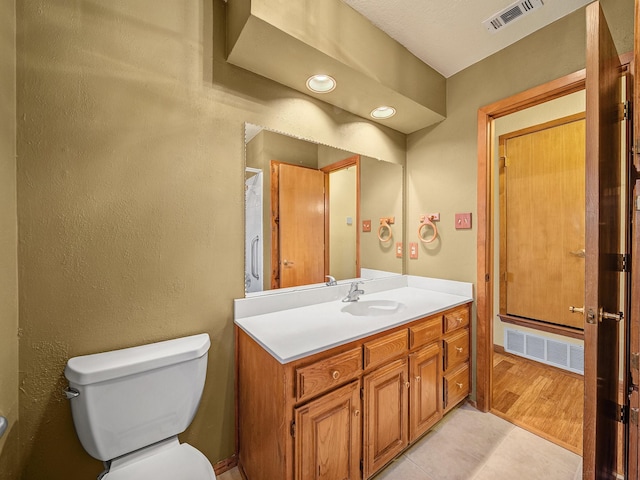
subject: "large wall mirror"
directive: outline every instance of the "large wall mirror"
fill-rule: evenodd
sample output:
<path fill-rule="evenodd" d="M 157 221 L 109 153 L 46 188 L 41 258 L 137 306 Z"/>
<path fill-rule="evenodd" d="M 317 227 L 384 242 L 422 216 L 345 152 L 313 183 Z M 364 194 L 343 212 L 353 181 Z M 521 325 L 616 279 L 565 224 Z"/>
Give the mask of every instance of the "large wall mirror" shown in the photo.
<path fill-rule="evenodd" d="M 246 123 L 245 128 L 245 290 L 247 294 L 282 288 L 325 283 L 329 274 L 337 281 L 402 274 L 403 190 L 403 166 L 299 138 Z"/>

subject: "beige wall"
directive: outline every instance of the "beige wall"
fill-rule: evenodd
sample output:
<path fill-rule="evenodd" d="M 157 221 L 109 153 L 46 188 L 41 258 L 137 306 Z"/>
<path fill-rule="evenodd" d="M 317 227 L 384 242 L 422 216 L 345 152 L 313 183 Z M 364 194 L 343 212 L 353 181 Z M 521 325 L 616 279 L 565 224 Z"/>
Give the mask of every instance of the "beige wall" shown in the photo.
<path fill-rule="evenodd" d="M 153 0 L 37 0 L 18 3 L 18 181 L 20 232 L 21 420 L 21 439 L 24 479 L 67 479 L 72 465 L 74 478 L 94 478 L 102 466 L 85 453 L 76 438 L 67 401 L 62 396 L 64 366 L 68 357 L 205 331 L 212 336 L 207 382 L 200 410 L 184 439 L 205 453 L 213 463 L 234 454 L 233 334 L 232 298 L 243 296 L 243 150 L 245 121 L 353 151 L 402 163 L 405 155 L 405 136 L 358 118 L 224 62 L 224 1 L 163 2 L 162 8 Z"/>
<path fill-rule="evenodd" d="M 362 157 L 360 166 L 361 186 L 361 221 L 371 220 L 371 232 L 362 232 L 360 236 L 361 267 L 370 269 L 396 273 L 402 273 L 404 259 L 396 257 L 395 243 L 403 241 L 404 224 L 403 219 L 403 175 L 404 171 L 401 165 L 379 161 L 373 158 Z M 391 225 L 393 238 L 385 242 L 378 240 L 378 233 L 380 226 L 380 218 L 394 217 L 395 223 Z M 382 237 L 386 239 L 387 235 L 385 230 Z"/>
<path fill-rule="evenodd" d="M 449 78 L 447 82 L 447 118 L 443 122 L 408 136 L 407 169 L 407 243 L 414 241 L 420 213 L 441 212 L 438 240 L 429 246 L 420 246 L 419 260 L 408 260 L 407 272 L 413 274 L 476 282 L 477 112 L 478 108 L 583 68 L 585 64 L 585 9 L 581 9 Z M 633 44 L 633 0 L 601 0 L 619 53 L 631 51 Z M 454 213 L 471 211 L 473 228 L 469 230 L 454 230 Z"/>
<path fill-rule="evenodd" d="M 330 257 L 330 274 L 337 280 L 351 279 L 356 277 L 356 236 L 357 224 L 356 220 L 357 190 L 356 174 L 357 170 L 354 166 L 329 173 L 329 207 L 330 217 L 329 221 L 330 241 L 329 249 Z"/>
<path fill-rule="evenodd" d="M 18 442 L 17 438 L 18 402 L 18 294 L 17 241 L 16 153 L 16 34 L 15 0 L 5 0 L 0 2 L 0 90 L 0 415 L 6 417 L 9 422 L 8 430 L 0 440 L 0 479 L 15 479 Z"/>

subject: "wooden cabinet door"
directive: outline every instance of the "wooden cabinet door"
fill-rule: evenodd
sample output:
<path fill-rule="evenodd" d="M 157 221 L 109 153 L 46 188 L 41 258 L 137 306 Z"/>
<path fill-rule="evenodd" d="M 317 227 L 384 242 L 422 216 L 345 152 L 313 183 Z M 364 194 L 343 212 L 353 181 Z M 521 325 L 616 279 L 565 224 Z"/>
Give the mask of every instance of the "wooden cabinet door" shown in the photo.
<path fill-rule="evenodd" d="M 363 467 L 364 479 L 368 478 L 396 456 L 408 445 L 408 365 L 405 357 L 380 368 L 364 377 L 364 409 L 365 413 Z"/>
<path fill-rule="evenodd" d="M 360 480 L 361 414 L 359 382 L 355 381 L 321 397 L 295 410 L 295 480 Z"/>
<path fill-rule="evenodd" d="M 440 349 L 438 343 L 434 343 L 410 355 L 409 363 L 411 388 L 410 416 L 410 423 L 409 434 L 411 443 L 422 435 L 442 417 L 442 397 L 439 378 L 440 366 Z"/>

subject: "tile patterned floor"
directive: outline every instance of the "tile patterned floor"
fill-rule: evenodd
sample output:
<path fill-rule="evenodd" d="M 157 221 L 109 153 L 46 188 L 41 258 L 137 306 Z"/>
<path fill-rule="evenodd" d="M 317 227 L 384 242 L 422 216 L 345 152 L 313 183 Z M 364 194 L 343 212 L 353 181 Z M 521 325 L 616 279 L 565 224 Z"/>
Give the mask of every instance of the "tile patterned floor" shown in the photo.
<path fill-rule="evenodd" d="M 467 404 L 449 413 L 435 428 L 374 478 L 380 480 L 579 480 L 582 476 L 582 457 L 522 429 L 492 414 L 479 412 Z M 242 480 L 237 468 L 218 476 L 218 480 Z"/>

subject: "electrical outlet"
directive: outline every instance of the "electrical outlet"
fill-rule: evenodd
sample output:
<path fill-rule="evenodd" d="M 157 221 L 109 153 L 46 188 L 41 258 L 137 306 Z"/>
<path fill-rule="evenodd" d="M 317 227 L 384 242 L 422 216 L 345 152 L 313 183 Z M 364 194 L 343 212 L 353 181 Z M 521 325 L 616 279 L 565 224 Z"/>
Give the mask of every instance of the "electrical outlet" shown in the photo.
<path fill-rule="evenodd" d="M 365 232 L 371 232 L 371 220 L 363 220 L 362 225 L 362 231 Z"/>
<path fill-rule="evenodd" d="M 398 258 L 402 258 L 403 254 L 402 249 L 402 242 L 396 242 L 396 257 Z"/>
<path fill-rule="evenodd" d="M 417 259 L 418 257 L 418 244 L 413 242 L 412 242 L 409 244 L 410 248 L 410 259 Z"/>

